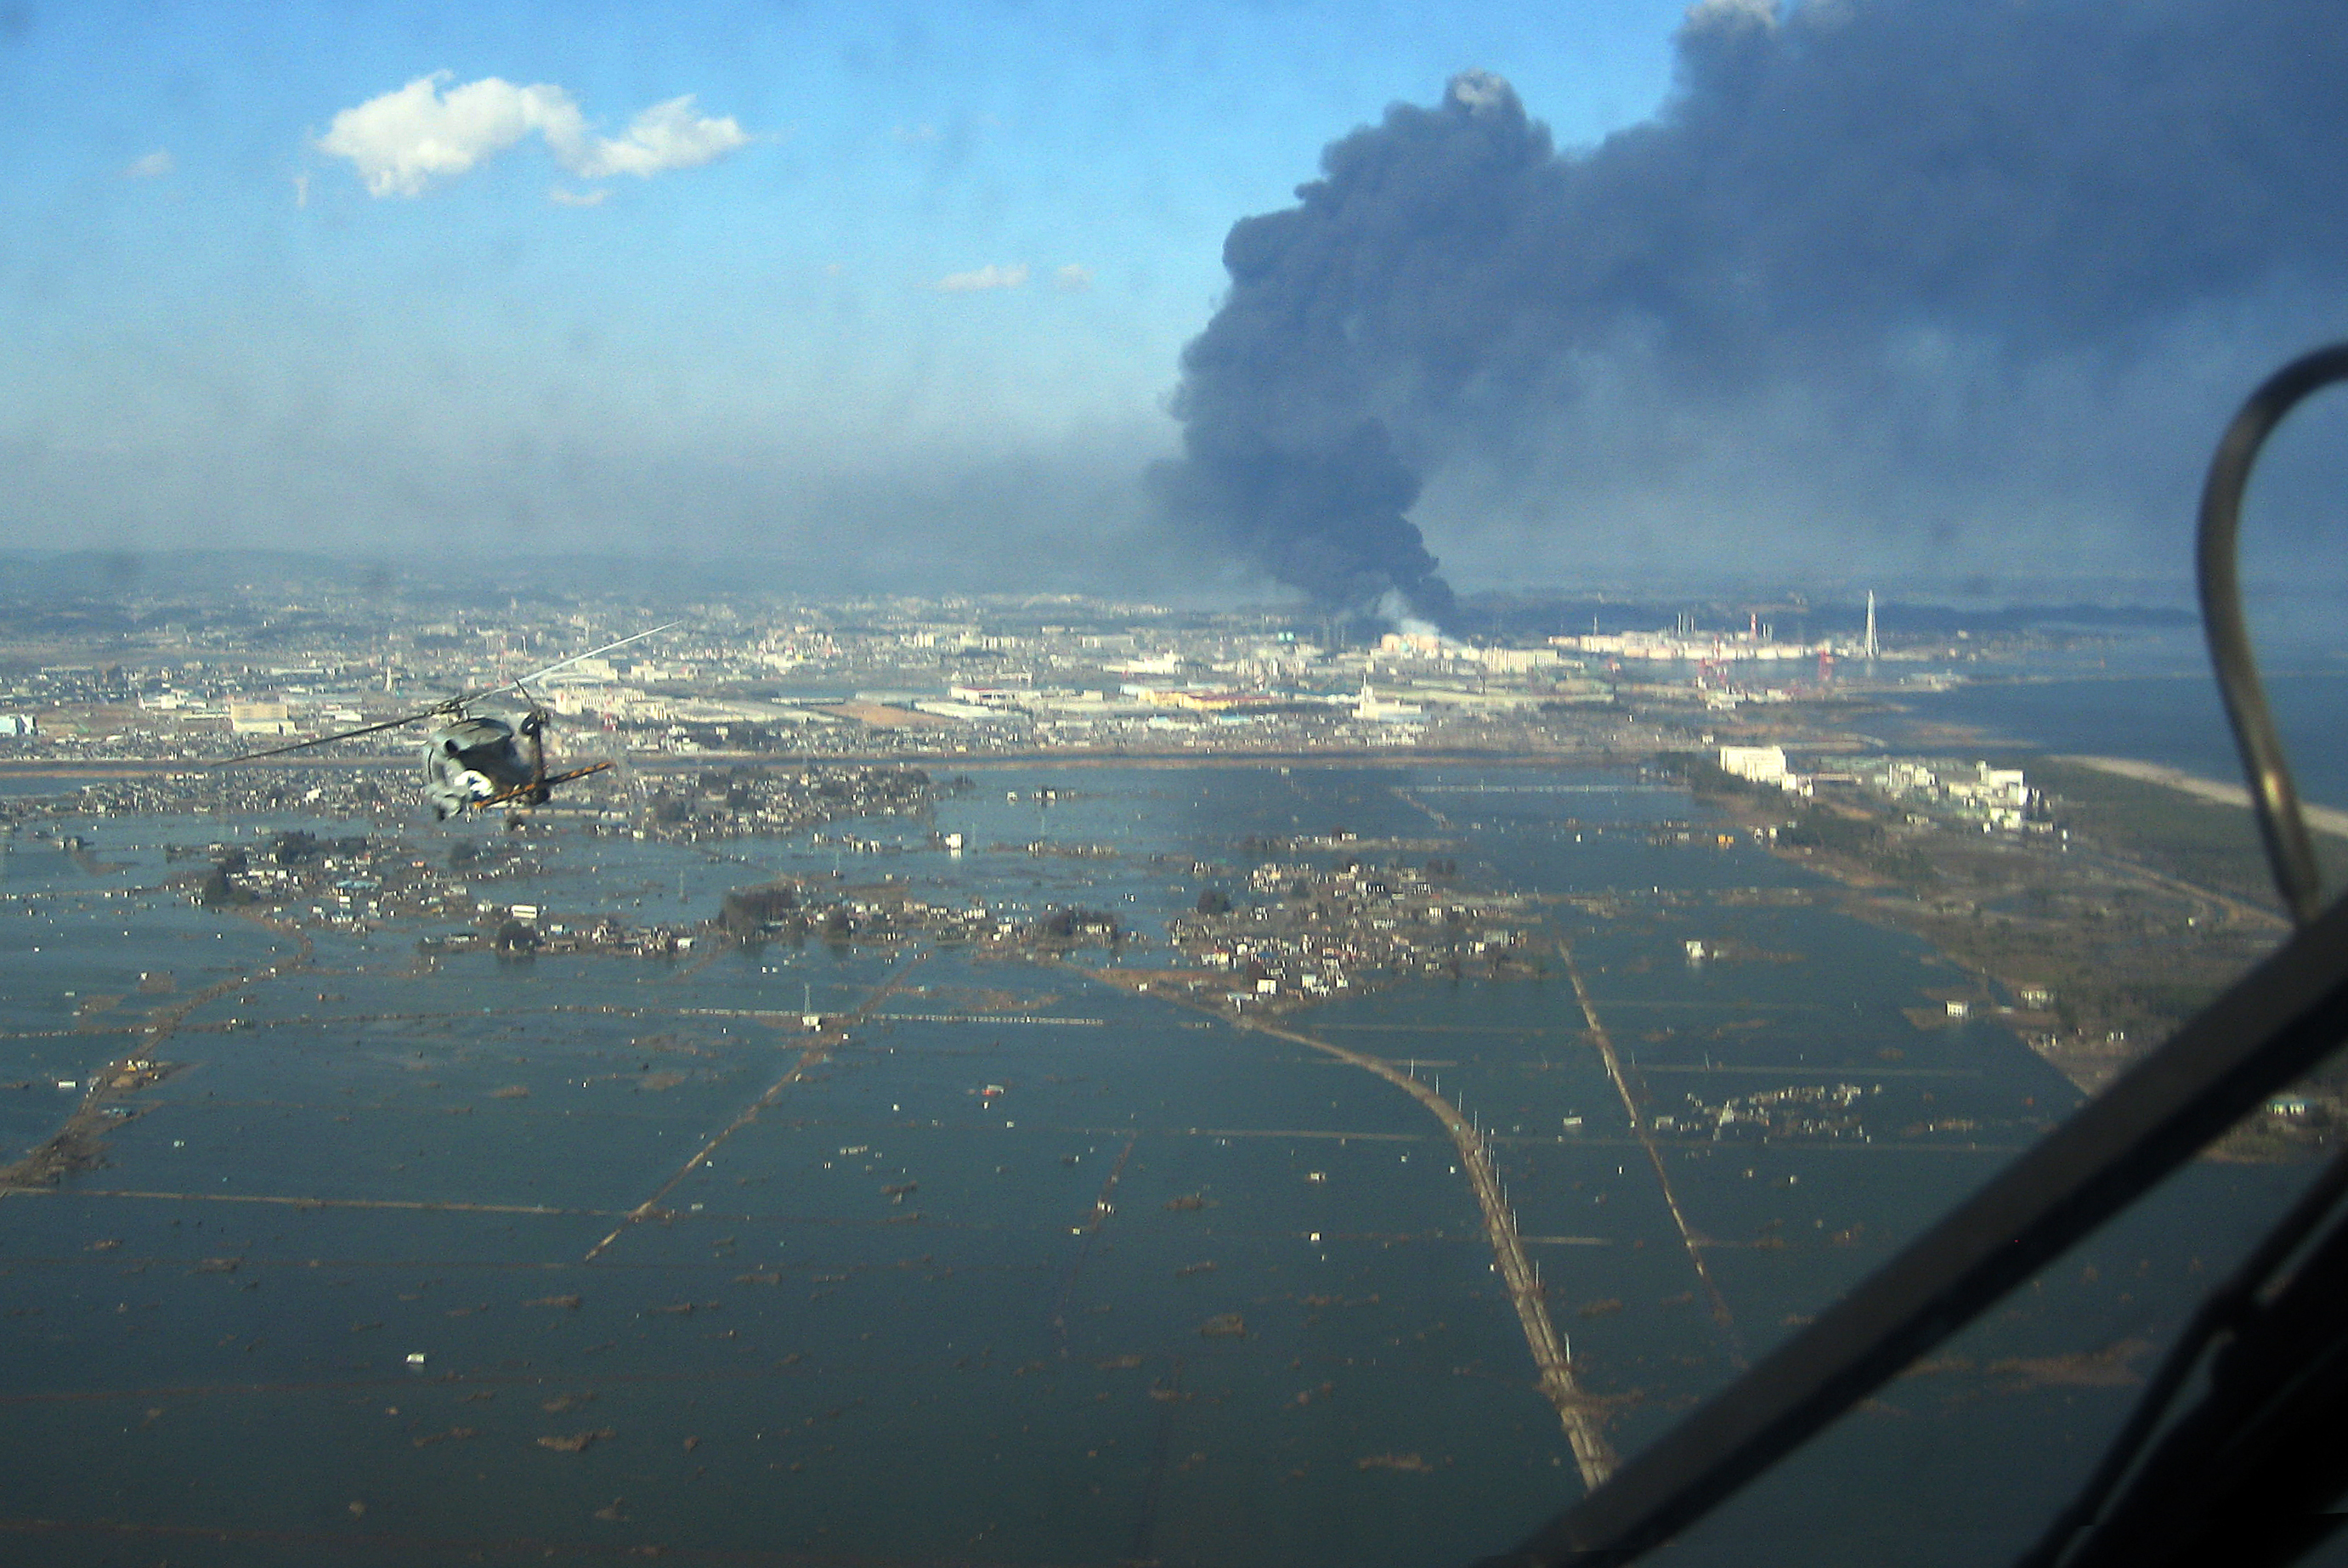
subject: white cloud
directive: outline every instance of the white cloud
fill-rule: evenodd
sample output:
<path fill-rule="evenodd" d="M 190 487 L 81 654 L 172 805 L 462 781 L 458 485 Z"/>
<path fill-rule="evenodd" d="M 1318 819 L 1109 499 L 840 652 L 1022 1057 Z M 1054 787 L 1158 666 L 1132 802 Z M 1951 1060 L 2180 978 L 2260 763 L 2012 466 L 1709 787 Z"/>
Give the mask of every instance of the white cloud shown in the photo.
<path fill-rule="evenodd" d="M 559 205 L 585 208 L 600 205 L 610 195 L 607 189 L 597 189 L 586 191 L 578 191 L 557 186 L 549 190 L 548 200 Z"/>
<path fill-rule="evenodd" d="M 306 209 L 309 202 L 310 176 L 306 173 L 296 173 L 290 177 L 297 209 Z"/>
<path fill-rule="evenodd" d="M 931 286 L 937 292 L 953 294 L 1017 288 L 1027 283 L 1031 272 L 1026 264 L 1020 263 L 1007 268 L 990 264 L 973 271 L 948 274 Z"/>
<path fill-rule="evenodd" d="M 1484 112 L 1502 108 L 1515 100 L 1515 90 L 1505 78 L 1494 73 L 1470 68 L 1455 75 L 1447 84 L 1447 98 L 1473 112 Z"/>
<path fill-rule="evenodd" d="M 520 87 L 494 77 L 448 88 L 448 72 L 412 79 L 406 87 L 337 113 L 317 145 L 324 152 L 349 160 L 375 196 L 418 196 L 438 181 L 454 178 L 537 132 L 561 163 L 578 178 L 598 179 L 625 172 L 642 177 L 705 164 L 751 139 L 734 119 L 696 116 L 692 94 L 669 100 L 640 113 L 620 139 L 594 137 L 571 93 L 549 83 Z"/>
<path fill-rule="evenodd" d="M 494 77 L 441 90 L 450 73 L 438 72 L 337 114 L 317 145 L 325 153 L 350 160 L 375 196 L 418 196 L 436 180 L 458 176 L 537 129 L 575 143 L 584 136 L 582 118 L 566 91 L 549 85 L 518 87 Z"/>
<path fill-rule="evenodd" d="M 165 177 L 174 172 L 176 166 L 173 155 L 167 150 L 158 150 L 135 160 L 123 170 L 123 178 L 145 180 Z"/>
<path fill-rule="evenodd" d="M 592 143 L 568 148 L 550 129 L 547 139 L 565 165 L 582 178 L 602 178 L 623 173 L 647 178 L 659 172 L 703 166 L 748 143 L 751 139 L 734 118 L 696 116 L 694 95 L 687 94 L 657 105 L 640 113 L 621 139 L 594 139 Z"/>
<path fill-rule="evenodd" d="M 1088 269 L 1077 263 L 1067 263 L 1057 269 L 1054 275 L 1054 286 L 1063 292 L 1083 292 L 1090 288 L 1093 279 Z"/>

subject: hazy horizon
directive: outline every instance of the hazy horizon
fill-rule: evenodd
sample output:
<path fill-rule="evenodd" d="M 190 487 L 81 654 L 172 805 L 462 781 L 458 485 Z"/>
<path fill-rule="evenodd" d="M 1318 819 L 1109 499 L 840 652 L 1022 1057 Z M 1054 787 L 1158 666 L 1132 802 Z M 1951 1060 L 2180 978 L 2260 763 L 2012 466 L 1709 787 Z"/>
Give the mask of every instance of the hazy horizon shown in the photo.
<path fill-rule="evenodd" d="M 2123 576 L 2181 585 L 2199 469 L 2227 413 L 2278 359 L 2341 329 L 2342 176 L 2322 151 L 2348 122 L 2339 30 L 2239 0 L 1959 14 L 1906 0 L 1589 4 L 1361 15 L 1334 7 L 725 11 L 677 21 L 628 10 L 284 8 L 215 27 L 121 7 L 27 11 L 0 36 L 0 89 L 34 140 L 6 181 L 0 315 L 21 349 L 0 384 L 0 545 L 142 552 L 221 546 L 486 562 L 579 553 L 763 566 L 814 593 L 1041 589 L 1231 603 L 1634 583 L 2060 584 Z M 2289 573 L 2321 513 L 2339 409 L 2312 408 L 2277 442 L 2247 542 L 2252 573 Z"/>

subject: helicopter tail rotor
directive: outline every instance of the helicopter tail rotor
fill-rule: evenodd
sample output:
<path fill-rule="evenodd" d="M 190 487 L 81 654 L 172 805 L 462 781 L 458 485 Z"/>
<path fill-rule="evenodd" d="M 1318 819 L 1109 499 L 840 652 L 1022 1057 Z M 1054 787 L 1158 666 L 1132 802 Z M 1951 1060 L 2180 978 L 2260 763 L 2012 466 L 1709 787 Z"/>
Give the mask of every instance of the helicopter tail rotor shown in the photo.
<path fill-rule="evenodd" d="M 548 776 L 545 735 L 551 716 L 545 707 L 530 696 L 530 707 L 517 727 L 529 744 L 530 783 L 519 798 L 524 803 L 531 805 L 544 804 L 551 797 L 551 780 Z"/>

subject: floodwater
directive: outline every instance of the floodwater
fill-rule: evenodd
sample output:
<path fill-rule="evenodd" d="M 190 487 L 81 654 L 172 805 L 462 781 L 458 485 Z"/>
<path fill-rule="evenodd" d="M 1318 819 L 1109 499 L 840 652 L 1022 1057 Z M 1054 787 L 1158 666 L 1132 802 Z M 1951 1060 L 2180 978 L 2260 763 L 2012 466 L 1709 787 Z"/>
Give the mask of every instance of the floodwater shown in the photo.
<path fill-rule="evenodd" d="M 1691 802 L 1617 774 L 1400 768 L 983 769 L 930 820 L 834 824 L 863 848 L 784 838 L 692 848 L 551 833 L 531 875 L 474 889 L 561 918 L 705 919 L 726 890 L 779 872 L 877 882 L 1021 913 L 1082 903 L 1152 939 L 1074 969 L 931 948 L 769 944 L 680 958 L 418 956 L 425 923 L 301 941 L 167 889 L 164 847 L 342 823 L 118 818 L 82 823 L 78 854 L 20 831 L 1 858 L 0 1140 L 10 1160 L 48 1135 L 149 1016 L 214 984 L 278 971 L 194 1006 L 156 1054 L 184 1066 L 110 1137 L 106 1165 L 0 1203 L 0 1395 L 13 1460 L 0 1531 L 45 1563 L 232 1563 L 596 1561 L 656 1548 L 681 1563 L 1464 1563 L 1503 1547 L 1581 1493 L 1448 1139 L 1426 1111 L 1374 1075 L 1233 1023 L 1231 1008 L 1140 996 L 1113 968 L 1167 965 L 1166 923 L 1210 881 L 1243 887 L 1250 836 L 1335 833 L 1442 841 L 1468 883 L 1540 894 L 1650 1116 L 1675 1118 L 1651 1162 L 1600 1059 L 1561 960 L 1529 978 L 1416 980 L 1288 1016 L 1283 1026 L 1406 1065 L 1485 1126 L 1581 1386 L 1611 1402 L 1609 1440 L 1632 1453 L 2065 1112 L 2075 1095 L 1994 1021 L 1913 1022 L 1979 985 L 1917 943 L 1824 908 L 1807 876 L 1748 846 L 1650 841 Z M 2168 1331 L 2304 1174 L 2292 1168 L 2200 1165 L 1664 1556 L 1681 1563 L 1975 1563 L 2007 1557 L 2090 1462 Z M 1833 1133 L 1709 1132 L 1724 1101 L 1849 1084 L 1855 1110 Z M 799 1014 L 856 1015 L 843 1047 L 809 1059 Z M 1112 845 L 1112 858 L 1031 855 L 1029 843 Z M 448 830 L 408 827 L 417 855 L 446 856 Z M 959 856 L 927 847 L 932 829 L 965 835 Z"/>

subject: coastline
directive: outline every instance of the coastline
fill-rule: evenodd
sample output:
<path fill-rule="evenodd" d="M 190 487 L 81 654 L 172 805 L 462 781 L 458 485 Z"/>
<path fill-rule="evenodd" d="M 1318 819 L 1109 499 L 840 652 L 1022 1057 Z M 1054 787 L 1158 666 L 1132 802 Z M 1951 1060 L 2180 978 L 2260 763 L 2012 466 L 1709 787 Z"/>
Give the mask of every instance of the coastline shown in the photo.
<path fill-rule="evenodd" d="M 2164 787 L 2203 800 L 2250 810 L 2253 804 L 2248 789 L 2242 785 L 2208 779 L 2171 767 L 2128 758 L 2102 756 L 2056 754 L 2054 760 L 2078 765 L 2119 777 Z M 2348 840 L 2348 810 L 2302 802 L 2301 810 L 2309 828 Z"/>

